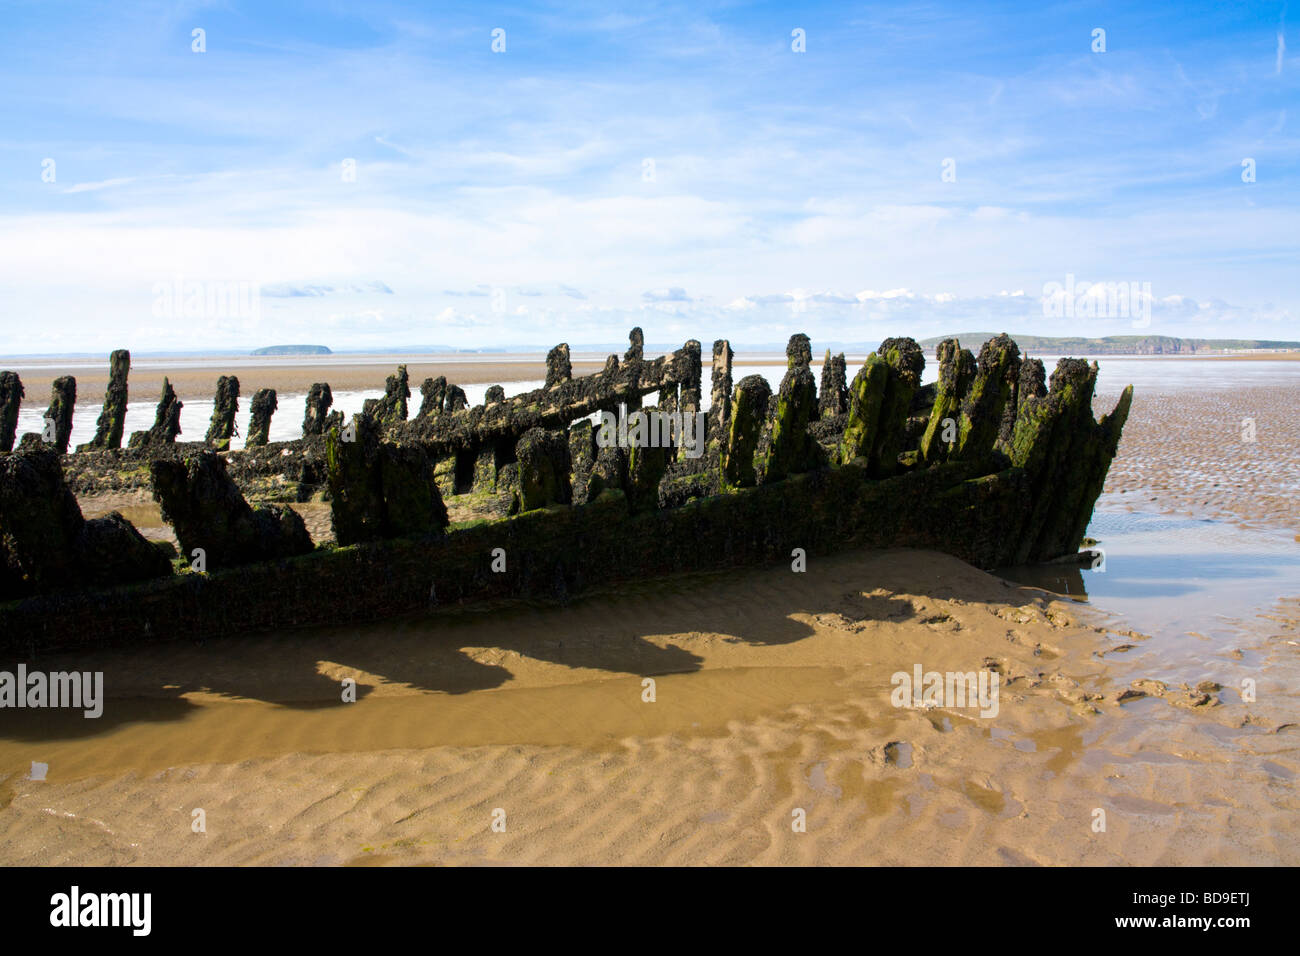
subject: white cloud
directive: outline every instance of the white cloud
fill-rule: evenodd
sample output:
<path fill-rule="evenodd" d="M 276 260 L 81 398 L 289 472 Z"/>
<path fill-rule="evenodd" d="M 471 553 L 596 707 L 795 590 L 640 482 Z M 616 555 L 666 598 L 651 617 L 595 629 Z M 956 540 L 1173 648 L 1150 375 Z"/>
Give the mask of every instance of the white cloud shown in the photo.
<path fill-rule="evenodd" d="M 794 323 L 831 335 L 881 322 L 897 333 L 984 316 L 1034 319 L 1036 290 L 1067 272 L 1179 291 L 1200 315 L 1229 315 L 1252 335 L 1300 309 L 1294 266 L 1296 202 L 1288 161 L 1295 151 L 1275 99 L 1240 85 L 1260 50 L 1228 43 L 1175 71 L 1165 55 L 1125 60 L 1026 53 L 1013 70 L 981 57 L 893 82 L 878 71 L 847 80 L 829 47 L 789 74 L 791 57 L 763 37 L 720 28 L 704 13 L 638 14 L 636 55 L 615 72 L 603 61 L 499 73 L 465 67 L 455 51 L 478 27 L 406 16 L 396 34 L 340 48 L 290 35 L 271 46 L 223 49 L 224 84 L 153 58 L 160 29 L 138 13 L 103 42 L 142 65 L 126 74 L 86 57 L 35 72 L 6 73 L 15 103 L 33 102 L 68 134 L 58 167 L 90 181 L 32 194 L 13 192 L 0 210 L 0 352 L 50 348 L 61 336 L 88 349 L 172 343 L 234 347 L 300 339 L 327 302 L 333 346 L 434 330 L 467 345 L 572 334 L 608 342 L 637 320 L 704 339 L 720 333 L 784 340 Z M 255 343 L 228 328 L 160 325 L 148 314 L 152 285 L 176 276 L 261 282 L 265 298 Z M 1223 179 L 1222 158 L 1246 141 L 1276 178 L 1250 192 Z M 546 30 L 588 41 L 594 27 L 585 19 L 548 15 Z M 874 38 L 874 26 L 845 23 L 841 46 Z M 938 157 L 958 157 L 958 182 L 940 182 Z M 357 182 L 340 182 L 339 161 L 357 158 Z M 656 158 L 656 181 L 640 179 L 645 156 Z M 625 36 L 597 33 L 615 57 Z M 1096 117 L 1105 116 L 1109 149 L 1096 140 Z M 1285 39 L 1279 27 L 1276 72 L 1285 66 Z M 1214 123 L 1187 123 L 1221 103 Z M 886 60 L 898 51 L 887 41 L 874 47 Z"/>
<path fill-rule="evenodd" d="M 642 299 L 651 303 L 664 302 L 689 302 L 693 301 L 682 287 L 673 287 L 666 289 L 650 290 L 642 293 Z"/>
<path fill-rule="evenodd" d="M 75 184 L 63 190 L 64 194 L 73 194 L 87 192 L 91 192 L 128 184 L 136 181 L 134 177 L 123 177 L 121 178 L 109 179 L 96 182 L 88 182 Z"/>

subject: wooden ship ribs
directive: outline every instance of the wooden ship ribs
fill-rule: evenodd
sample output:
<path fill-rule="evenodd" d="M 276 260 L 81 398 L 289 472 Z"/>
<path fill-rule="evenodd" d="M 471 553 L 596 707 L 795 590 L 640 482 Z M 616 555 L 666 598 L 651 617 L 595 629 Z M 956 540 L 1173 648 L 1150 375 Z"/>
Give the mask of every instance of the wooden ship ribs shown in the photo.
<path fill-rule="evenodd" d="M 846 547 L 914 547 L 944 551 L 985 569 L 1055 559 L 1078 551 L 1130 409 L 1132 386 L 1099 422 L 1092 411 L 1097 364 L 1063 357 L 1050 377 L 1004 333 L 984 343 L 977 357 L 952 338 L 937 346 L 938 381 L 921 386 L 925 355 L 912 338 L 887 338 L 849 381 L 844 356 L 827 353 L 817 382 L 807 335 L 790 338 L 785 375 L 775 393 L 761 375 L 732 381 L 733 352 L 725 339 L 713 343 L 702 448 L 676 436 L 667 446 L 638 443 L 650 411 L 693 417 L 702 411 L 703 353 L 697 340 L 656 359 L 645 359 L 641 329 L 634 329 L 623 359 L 611 354 L 600 373 L 573 378 L 567 344 L 548 353 L 544 387 L 509 398 L 494 385 L 482 405 L 469 406 L 463 389 L 440 378 L 425 380 L 415 414 L 405 365 L 387 379 L 385 393 L 346 423 L 323 382 L 307 395 L 302 438 L 285 443 L 267 440 L 277 395 L 267 388 L 254 395 L 247 448 L 231 452 L 240 383 L 223 375 L 205 442 L 178 442 L 180 402 L 165 380 L 153 428 L 122 441 L 130 354 L 113 352 L 112 374 L 94 440 L 67 454 L 76 384 L 69 377 L 55 380 L 44 433 L 13 439 L 23 387 L 14 372 L 0 373 L 0 449 L 0 491 L 0 634 L 17 651 L 144 639 L 206 638 L 242 631 L 364 620 L 448 604 L 505 597 L 566 598 L 593 586 L 640 577 L 788 560 L 796 547 L 809 556 Z M 148 487 L 181 546 L 148 541 L 120 514 L 84 520 L 75 496 Z M 335 541 L 316 545 L 290 503 L 316 499 L 330 503 Z"/>

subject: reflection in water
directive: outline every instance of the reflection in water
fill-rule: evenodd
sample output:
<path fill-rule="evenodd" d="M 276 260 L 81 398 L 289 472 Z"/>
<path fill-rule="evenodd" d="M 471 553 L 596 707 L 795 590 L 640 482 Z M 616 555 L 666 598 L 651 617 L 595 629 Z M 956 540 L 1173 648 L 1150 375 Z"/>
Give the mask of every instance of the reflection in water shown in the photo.
<path fill-rule="evenodd" d="M 1141 630 L 1203 632 L 1219 623 L 1246 618 L 1270 606 L 1281 596 L 1300 595 L 1300 546 L 1286 534 L 1244 529 L 1212 521 L 1159 515 L 1098 510 L 1087 532 L 1105 558 L 1097 567 L 1050 565 L 1002 569 L 1000 577 L 1090 602 L 1129 621 Z"/>
<path fill-rule="evenodd" d="M 1118 633 L 1143 639 L 1124 656 L 1134 665 L 1169 681 L 1195 684 L 1231 673 L 1228 683 L 1237 683 L 1245 672 L 1263 665 L 1255 651 L 1242 649 L 1254 642 L 1248 635 L 1266 634 L 1273 629 L 1278 599 L 1300 596 L 1300 545 L 1285 533 L 1245 529 L 1213 521 L 1140 513 L 1117 512 L 1103 509 L 1095 513 L 1088 531 L 1105 557 L 1097 568 L 1052 565 L 1001 570 L 1001 577 L 1091 603 Z"/>
<path fill-rule="evenodd" d="M 1019 566 L 995 570 L 998 576 L 1017 583 L 1035 587 L 1079 601 L 1086 601 L 1088 597 L 1083 570 L 1079 565 L 1041 564 Z"/>

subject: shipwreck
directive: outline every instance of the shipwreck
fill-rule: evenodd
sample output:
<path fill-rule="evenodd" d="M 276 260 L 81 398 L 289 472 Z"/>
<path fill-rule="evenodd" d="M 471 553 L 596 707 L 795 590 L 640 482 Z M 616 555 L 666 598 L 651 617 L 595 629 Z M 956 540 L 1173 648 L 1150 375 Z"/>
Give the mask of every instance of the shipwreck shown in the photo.
<path fill-rule="evenodd" d="M 165 381 L 152 428 L 123 437 L 130 355 L 114 351 L 109 384 L 93 440 L 68 452 L 76 381 L 56 379 L 42 434 L 14 435 L 23 386 L 14 372 L 0 373 L 0 630 L 12 653 L 142 640 L 199 640 L 248 631 L 361 621 L 468 602 L 507 598 L 564 600 L 594 586 L 650 576 L 788 561 L 796 548 L 809 557 L 847 547 L 943 550 L 985 570 L 1077 554 L 1130 410 L 1132 387 L 1099 422 L 1092 411 L 1097 364 L 1063 357 L 1051 375 L 1004 333 L 985 342 L 976 355 L 952 338 L 937 346 L 938 381 L 921 385 L 926 356 L 913 338 L 887 338 L 849 381 L 845 357 L 827 352 L 817 380 L 807 335 L 790 337 L 786 370 L 776 392 L 757 374 L 732 382 L 733 352 L 726 340 L 714 341 L 709 359 L 709 404 L 703 405 L 705 356 L 698 340 L 657 358 L 645 358 L 642 331 L 633 329 L 627 351 L 590 376 L 573 377 L 567 344 L 550 350 L 543 388 L 513 396 L 493 385 L 481 405 L 469 406 L 464 390 L 440 377 L 423 381 L 416 410 L 405 365 L 387 379 L 384 396 L 345 422 L 324 382 L 307 394 L 301 439 L 268 441 L 277 395 L 265 388 L 253 396 L 245 449 L 230 450 L 240 398 L 236 376 L 221 376 L 210 426 L 202 443 L 178 441 L 180 401 Z M 120 514 L 85 520 L 77 496 L 137 489 L 151 493 L 180 545 L 148 540 Z M 328 500 L 335 540 L 314 543 L 293 503 Z M 702 415 L 703 434 L 638 442 L 655 421 L 691 421 Z M 601 440 L 608 427 L 623 440 Z"/>

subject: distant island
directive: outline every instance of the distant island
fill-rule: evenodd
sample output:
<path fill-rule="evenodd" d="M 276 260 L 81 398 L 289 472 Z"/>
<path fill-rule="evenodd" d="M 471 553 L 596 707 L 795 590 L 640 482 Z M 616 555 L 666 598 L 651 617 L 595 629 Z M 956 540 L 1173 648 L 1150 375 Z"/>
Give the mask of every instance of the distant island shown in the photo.
<path fill-rule="evenodd" d="M 280 345 L 261 348 L 254 350 L 249 354 L 255 356 L 311 355 L 328 355 L 333 353 L 328 347 L 321 345 Z"/>
<path fill-rule="evenodd" d="M 1199 339 L 1162 336 L 1110 336 L 1097 338 L 1081 337 L 1051 337 L 1028 335 L 1015 335 L 1016 340 L 1025 352 L 1044 352 L 1052 354 L 1131 354 L 1135 355 L 1190 354 L 1219 351 L 1300 349 L 1300 341 L 1286 341 L 1231 339 Z M 970 332 L 924 339 L 920 344 L 929 349 L 948 338 L 956 338 L 969 347 L 976 346 L 994 337 L 996 333 Z"/>

